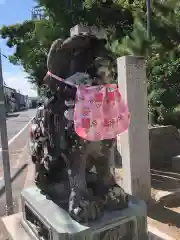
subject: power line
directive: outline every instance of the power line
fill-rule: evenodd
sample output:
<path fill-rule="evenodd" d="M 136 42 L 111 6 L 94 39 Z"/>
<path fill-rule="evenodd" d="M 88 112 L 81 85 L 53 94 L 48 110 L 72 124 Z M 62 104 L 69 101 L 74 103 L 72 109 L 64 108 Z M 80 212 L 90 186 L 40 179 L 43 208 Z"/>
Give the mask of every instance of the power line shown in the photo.
<path fill-rule="evenodd" d="M 2 56 L 7 59 L 8 59 L 8 57 L 2 53 L 0 53 L 1 55 Z"/>

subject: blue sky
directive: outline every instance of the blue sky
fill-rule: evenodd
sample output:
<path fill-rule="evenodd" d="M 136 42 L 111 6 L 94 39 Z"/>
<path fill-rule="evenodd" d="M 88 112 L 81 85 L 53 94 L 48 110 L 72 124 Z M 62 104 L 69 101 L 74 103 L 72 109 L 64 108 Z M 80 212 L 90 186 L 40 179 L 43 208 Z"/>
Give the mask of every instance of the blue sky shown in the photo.
<path fill-rule="evenodd" d="M 31 18 L 31 12 L 32 8 L 35 4 L 35 0 L 0 0 L 0 27 L 3 25 L 10 25 L 27 20 Z M 7 59 L 3 58 L 2 57 L 3 69 L 3 75 L 5 83 L 10 87 L 20 90 L 21 93 L 26 94 L 30 96 L 36 96 L 36 91 L 32 89 L 32 85 L 30 84 L 26 78 L 27 75 L 24 73 L 23 68 L 19 66 L 15 66 L 9 63 Z M 0 47 L 3 54 L 7 55 L 7 56 L 12 54 L 14 50 L 7 47 L 6 45 L 6 41 L 2 40 L 0 40 Z"/>

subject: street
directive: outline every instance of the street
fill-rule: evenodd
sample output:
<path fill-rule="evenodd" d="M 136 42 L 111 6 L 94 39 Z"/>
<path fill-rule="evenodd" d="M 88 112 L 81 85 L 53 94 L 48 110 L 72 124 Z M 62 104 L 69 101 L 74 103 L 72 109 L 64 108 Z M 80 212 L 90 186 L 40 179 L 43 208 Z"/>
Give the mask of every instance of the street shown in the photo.
<path fill-rule="evenodd" d="M 25 111 L 14 113 L 8 117 L 7 118 L 7 126 L 8 140 L 9 140 L 15 136 L 30 120 L 35 114 L 36 109 L 30 109 Z M 1 146 L 1 139 L 0 141 L 0 148 Z"/>

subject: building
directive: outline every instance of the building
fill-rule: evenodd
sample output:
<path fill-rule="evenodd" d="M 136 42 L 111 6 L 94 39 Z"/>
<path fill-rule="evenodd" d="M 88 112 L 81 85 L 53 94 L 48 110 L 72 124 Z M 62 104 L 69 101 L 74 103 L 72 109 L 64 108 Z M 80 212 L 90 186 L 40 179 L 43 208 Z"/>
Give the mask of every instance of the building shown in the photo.
<path fill-rule="evenodd" d="M 45 18 L 45 13 L 44 15 L 45 12 L 43 7 L 41 7 L 37 6 L 33 8 L 32 11 L 32 20 L 40 20 Z"/>
<path fill-rule="evenodd" d="M 17 103 L 15 97 L 16 90 L 6 86 L 4 86 L 4 90 L 5 104 L 6 112 L 13 112 L 17 111 L 18 108 Z"/>
<path fill-rule="evenodd" d="M 6 112 L 14 112 L 22 110 L 28 108 L 28 96 L 26 95 L 24 95 L 18 92 L 14 89 L 11 88 L 4 85 L 4 92 L 5 104 Z"/>
<path fill-rule="evenodd" d="M 39 97 L 28 97 L 28 108 L 36 108 L 39 100 Z"/>
<path fill-rule="evenodd" d="M 28 108 L 28 102 L 27 104 L 28 100 L 28 96 L 26 94 L 26 96 L 20 93 L 16 92 L 15 95 L 16 102 L 18 106 L 18 110 L 22 110 Z"/>

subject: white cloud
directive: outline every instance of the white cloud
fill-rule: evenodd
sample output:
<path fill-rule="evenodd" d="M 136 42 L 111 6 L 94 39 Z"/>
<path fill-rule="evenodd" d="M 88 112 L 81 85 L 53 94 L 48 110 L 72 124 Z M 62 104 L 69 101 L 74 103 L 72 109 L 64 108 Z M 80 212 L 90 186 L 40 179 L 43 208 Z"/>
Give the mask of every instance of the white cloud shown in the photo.
<path fill-rule="evenodd" d="M 21 94 L 27 95 L 31 97 L 35 97 L 37 96 L 37 92 L 33 85 L 29 83 L 28 78 L 27 80 L 27 75 L 24 73 L 20 73 L 22 72 L 12 74 L 12 73 L 5 72 L 4 74 L 3 72 L 3 77 L 5 84 L 9 87 L 16 89 L 17 91 L 19 90 Z"/>

